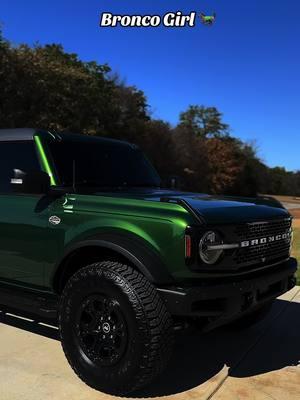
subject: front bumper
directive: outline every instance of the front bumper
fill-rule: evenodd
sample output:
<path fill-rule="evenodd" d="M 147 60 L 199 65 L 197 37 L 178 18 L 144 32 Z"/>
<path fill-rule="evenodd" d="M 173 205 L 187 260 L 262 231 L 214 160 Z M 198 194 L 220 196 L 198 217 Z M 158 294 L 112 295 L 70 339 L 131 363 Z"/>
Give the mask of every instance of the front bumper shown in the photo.
<path fill-rule="evenodd" d="M 293 258 L 276 266 L 277 269 L 265 271 L 260 275 L 249 277 L 236 277 L 234 281 L 225 283 L 218 281 L 214 282 L 203 280 L 201 286 L 184 288 L 159 288 L 158 290 L 172 316 L 197 318 L 201 318 L 205 321 L 204 330 L 210 330 L 217 327 L 239 318 L 281 295 L 295 286 L 296 282 L 295 273 L 297 269 L 297 261 Z"/>

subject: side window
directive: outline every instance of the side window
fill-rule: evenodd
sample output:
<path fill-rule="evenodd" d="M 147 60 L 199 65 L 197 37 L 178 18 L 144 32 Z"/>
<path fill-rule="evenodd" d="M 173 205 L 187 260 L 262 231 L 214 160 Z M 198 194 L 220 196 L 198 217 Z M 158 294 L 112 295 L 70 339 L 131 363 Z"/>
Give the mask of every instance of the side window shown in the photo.
<path fill-rule="evenodd" d="M 20 141 L 16 142 L 0 142 L 0 193 L 8 193 L 12 192 L 11 188 L 10 181 L 13 176 L 13 169 L 20 169 L 26 171 L 28 171 L 40 169 L 40 164 L 36 152 L 35 146 L 33 141 L 24 142 Z"/>

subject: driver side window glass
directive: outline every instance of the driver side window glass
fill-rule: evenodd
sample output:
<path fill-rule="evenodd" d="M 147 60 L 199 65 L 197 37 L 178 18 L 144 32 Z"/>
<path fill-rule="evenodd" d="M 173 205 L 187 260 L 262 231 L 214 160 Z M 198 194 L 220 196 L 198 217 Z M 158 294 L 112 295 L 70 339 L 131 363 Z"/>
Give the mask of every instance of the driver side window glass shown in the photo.
<path fill-rule="evenodd" d="M 20 169 L 25 171 L 40 170 L 40 166 L 36 151 L 34 142 L 32 141 L 23 142 L 19 141 L 15 142 L 0 142 L 0 193 L 12 193 L 12 188 L 10 182 L 13 175 L 13 169 Z"/>

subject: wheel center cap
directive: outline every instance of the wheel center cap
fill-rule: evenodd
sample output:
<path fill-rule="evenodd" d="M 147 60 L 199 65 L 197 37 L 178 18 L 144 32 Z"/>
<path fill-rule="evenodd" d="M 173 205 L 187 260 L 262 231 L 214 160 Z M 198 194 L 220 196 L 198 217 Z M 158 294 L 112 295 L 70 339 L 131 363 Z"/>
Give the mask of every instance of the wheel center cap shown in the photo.
<path fill-rule="evenodd" d="M 106 323 L 103 323 L 102 328 L 103 332 L 107 334 L 110 332 L 111 328 L 109 323 L 108 322 L 104 322 Z"/>

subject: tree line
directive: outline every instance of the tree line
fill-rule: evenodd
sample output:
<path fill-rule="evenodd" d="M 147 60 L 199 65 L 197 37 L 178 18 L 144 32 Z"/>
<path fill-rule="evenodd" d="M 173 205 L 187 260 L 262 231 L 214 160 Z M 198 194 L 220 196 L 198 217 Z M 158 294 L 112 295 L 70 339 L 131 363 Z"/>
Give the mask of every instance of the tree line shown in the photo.
<path fill-rule="evenodd" d="M 164 179 L 169 176 L 178 177 L 181 187 L 186 190 L 219 194 L 254 196 L 259 193 L 294 195 L 300 196 L 300 171 L 294 172 L 286 171 L 283 167 L 270 168 L 258 157 L 255 147 L 232 136 L 229 125 L 224 123 L 222 114 L 216 108 L 193 104 L 180 114 L 177 126 L 173 127 L 166 121 L 154 119 L 151 114 L 145 93 L 134 86 L 125 85 L 107 64 L 102 65 L 95 62 L 82 62 L 77 54 L 65 52 L 62 46 L 57 44 L 29 46 L 25 44 L 14 46 L 0 34 L 0 128 L 35 127 L 60 131 L 79 132 L 88 135 L 101 135 L 134 142 L 146 153 Z"/>

